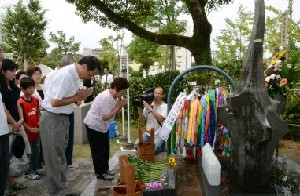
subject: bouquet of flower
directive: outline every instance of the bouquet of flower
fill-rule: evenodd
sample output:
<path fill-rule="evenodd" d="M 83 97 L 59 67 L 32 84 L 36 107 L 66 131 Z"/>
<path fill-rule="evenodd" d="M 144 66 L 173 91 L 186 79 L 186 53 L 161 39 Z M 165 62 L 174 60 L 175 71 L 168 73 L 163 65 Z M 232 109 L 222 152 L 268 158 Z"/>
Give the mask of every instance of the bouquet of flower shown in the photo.
<path fill-rule="evenodd" d="M 286 87 L 288 80 L 287 82 L 287 78 L 282 77 L 281 72 L 281 60 L 276 60 L 275 65 L 269 64 L 267 69 L 265 72 L 265 87 L 266 87 L 268 91 L 270 96 L 273 98 L 276 96 L 281 95 L 285 95 L 287 90 Z"/>

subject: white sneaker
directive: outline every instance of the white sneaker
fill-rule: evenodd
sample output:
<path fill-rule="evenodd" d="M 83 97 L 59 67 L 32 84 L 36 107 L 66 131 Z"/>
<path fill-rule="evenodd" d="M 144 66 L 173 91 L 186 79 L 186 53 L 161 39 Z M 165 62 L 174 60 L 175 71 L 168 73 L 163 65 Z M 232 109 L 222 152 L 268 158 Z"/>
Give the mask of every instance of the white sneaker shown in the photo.
<path fill-rule="evenodd" d="M 70 169 L 78 169 L 78 166 L 76 165 L 68 165 L 67 168 Z"/>

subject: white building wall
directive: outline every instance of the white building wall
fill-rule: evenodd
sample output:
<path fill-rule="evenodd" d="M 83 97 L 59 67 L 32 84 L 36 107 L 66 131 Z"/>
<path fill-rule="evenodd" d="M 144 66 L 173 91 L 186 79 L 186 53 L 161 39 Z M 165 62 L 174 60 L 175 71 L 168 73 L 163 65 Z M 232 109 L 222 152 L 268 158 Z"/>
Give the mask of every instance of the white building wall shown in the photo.
<path fill-rule="evenodd" d="M 90 56 L 92 53 L 91 48 L 83 48 L 83 56 Z"/>
<path fill-rule="evenodd" d="M 180 71 L 181 72 L 191 67 L 192 60 L 192 56 L 190 51 L 184 48 L 180 47 L 176 47 L 176 70 Z M 188 23 L 186 27 L 186 33 L 185 31 L 184 35 L 190 37 L 192 36 L 192 29 L 190 25 Z"/>
<path fill-rule="evenodd" d="M 181 72 L 191 67 L 192 59 L 191 52 L 188 50 L 184 48 L 178 48 L 180 49 L 176 50 L 176 70 L 180 71 Z"/>
<path fill-rule="evenodd" d="M 177 70 L 181 72 L 186 70 L 186 69 L 190 68 L 192 63 L 192 59 L 193 59 L 190 51 L 184 48 L 180 47 L 176 47 L 176 70 Z M 152 65 L 150 68 L 148 75 L 153 75 L 166 71 L 166 70 L 164 65 Z M 192 35 L 192 30 L 191 26 L 187 24 L 186 31 L 184 34 L 186 36 L 191 37 Z"/>

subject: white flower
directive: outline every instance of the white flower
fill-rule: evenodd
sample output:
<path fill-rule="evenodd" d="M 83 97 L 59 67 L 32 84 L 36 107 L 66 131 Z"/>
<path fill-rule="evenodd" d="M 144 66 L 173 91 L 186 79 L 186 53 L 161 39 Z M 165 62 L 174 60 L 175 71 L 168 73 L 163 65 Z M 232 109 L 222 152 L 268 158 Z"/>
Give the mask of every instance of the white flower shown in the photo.
<path fill-rule="evenodd" d="M 270 78 L 273 79 L 275 79 L 276 75 L 277 74 L 271 74 Z"/>
<path fill-rule="evenodd" d="M 268 76 L 265 78 L 265 82 L 269 82 L 270 80 L 270 76 Z"/>
<path fill-rule="evenodd" d="M 281 79 L 281 77 L 278 73 L 278 76 L 277 74 L 275 78 L 277 79 Z"/>

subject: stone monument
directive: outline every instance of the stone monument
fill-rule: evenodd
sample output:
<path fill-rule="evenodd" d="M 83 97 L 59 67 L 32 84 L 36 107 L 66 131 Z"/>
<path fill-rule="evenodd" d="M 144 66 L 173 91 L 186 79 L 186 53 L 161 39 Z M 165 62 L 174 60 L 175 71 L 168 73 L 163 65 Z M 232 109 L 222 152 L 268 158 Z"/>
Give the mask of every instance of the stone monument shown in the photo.
<path fill-rule="evenodd" d="M 271 173 L 271 164 L 274 151 L 280 140 L 287 132 L 287 125 L 280 118 L 277 108 L 279 103 L 271 99 L 264 85 L 263 66 L 263 45 L 265 26 L 265 7 L 264 0 L 255 0 L 255 13 L 252 33 L 246 59 L 243 66 L 237 87 L 233 95 L 227 98 L 228 105 L 227 108 L 218 108 L 218 122 L 231 130 L 232 150 L 229 175 L 230 187 L 231 191 L 235 191 L 252 192 L 267 184 Z"/>

